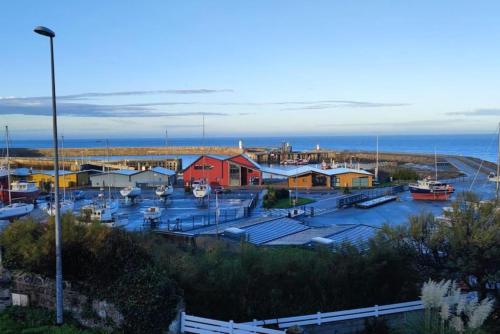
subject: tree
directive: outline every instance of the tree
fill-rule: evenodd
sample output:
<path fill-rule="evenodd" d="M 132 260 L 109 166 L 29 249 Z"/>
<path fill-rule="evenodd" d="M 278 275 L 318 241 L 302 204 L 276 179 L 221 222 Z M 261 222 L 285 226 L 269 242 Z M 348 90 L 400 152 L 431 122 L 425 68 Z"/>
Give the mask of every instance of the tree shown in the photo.
<path fill-rule="evenodd" d="M 483 297 L 486 292 L 486 286 L 488 282 L 496 282 L 500 277 L 500 212 L 494 202 L 482 202 L 472 194 L 463 194 L 452 204 L 452 209 L 445 213 L 445 219 L 436 219 L 432 214 L 424 213 L 410 218 L 408 225 L 396 228 L 384 228 L 385 237 L 391 240 L 400 249 L 413 249 L 416 253 L 416 264 L 429 276 L 435 276 L 439 278 L 450 278 L 458 280 L 479 291 Z"/>

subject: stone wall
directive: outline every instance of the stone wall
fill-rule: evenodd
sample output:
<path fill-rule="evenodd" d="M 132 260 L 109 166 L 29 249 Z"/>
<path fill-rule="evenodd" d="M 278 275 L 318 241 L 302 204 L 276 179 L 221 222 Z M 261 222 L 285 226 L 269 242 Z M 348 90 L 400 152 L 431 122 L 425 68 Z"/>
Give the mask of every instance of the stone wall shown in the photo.
<path fill-rule="evenodd" d="M 106 328 L 112 322 L 115 326 L 120 326 L 123 321 L 123 317 L 116 307 L 112 304 L 102 300 L 93 299 L 80 293 L 73 288 L 69 282 L 64 282 L 64 298 L 63 302 L 65 311 L 70 312 L 74 318 L 78 320 L 81 324 L 87 327 L 95 327 Z M 55 281 L 50 278 L 46 278 L 39 275 L 20 272 L 14 272 L 11 279 L 10 292 L 24 294 L 28 295 L 30 306 L 40 307 L 50 309 L 55 309 Z"/>

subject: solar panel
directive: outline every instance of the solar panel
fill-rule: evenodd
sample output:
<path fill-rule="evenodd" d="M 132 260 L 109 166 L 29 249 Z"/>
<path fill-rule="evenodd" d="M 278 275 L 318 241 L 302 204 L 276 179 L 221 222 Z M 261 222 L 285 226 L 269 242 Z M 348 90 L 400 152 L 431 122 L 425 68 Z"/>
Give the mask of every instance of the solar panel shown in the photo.
<path fill-rule="evenodd" d="M 254 225 L 244 228 L 248 236 L 248 241 L 253 244 L 260 245 L 285 236 L 309 229 L 310 228 L 295 220 L 287 218 L 278 219 Z"/>

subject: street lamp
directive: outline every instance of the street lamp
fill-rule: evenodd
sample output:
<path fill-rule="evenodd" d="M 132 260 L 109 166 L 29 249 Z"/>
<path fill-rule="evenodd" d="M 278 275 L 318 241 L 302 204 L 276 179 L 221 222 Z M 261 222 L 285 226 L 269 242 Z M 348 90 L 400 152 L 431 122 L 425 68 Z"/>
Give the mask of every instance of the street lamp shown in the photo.
<path fill-rule="evenodd" d="M 49 37 L 50 41 L 51 67 L 52 91 L 53 124 L 54 165 L 54 190 L 55 212 L 55 236 L 56 258 L 56 323 L 59 325 L 63 323 L 63 291 L 62 268 L 62 247 L 61 228 L 59 194 L 59 167 L 58 146 L 57 123 L 56 100 L 55 83 L 53 40 L 55 33 L 51 30 L 42 26 L 37 26 L 34 30 L 34 32 L 43 36 Z"/>

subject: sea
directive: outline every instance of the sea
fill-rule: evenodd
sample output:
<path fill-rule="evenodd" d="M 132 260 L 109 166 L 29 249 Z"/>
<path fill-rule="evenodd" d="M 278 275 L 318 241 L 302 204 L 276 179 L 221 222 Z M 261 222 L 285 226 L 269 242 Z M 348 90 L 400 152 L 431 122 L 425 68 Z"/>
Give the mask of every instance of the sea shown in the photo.
<path fill-rule="evenodd" d="M 360 151 L 376 151 L 376 136 L 352 136 L 317 136 L 243 137 L 189 138 L 169 138 L 167 142 L 164 138 L 109 138 L 108 142 L 110 147 L 147 147 L 167 145 L 172 146 L 195 146 L 199 145 L 214 146 L 238 146 L 240 139 L 245 147 L 279 147 L 284 143 L 289 143 L 294 150 L 308 150 L 315 149 L 318 144 L 321 149 Z M 384 152 L 409 153 L 432 153 L 468 156 L 477 157 L 494 163 L 497 159 L 497 153 L 498 149 L 497 134 L 457 134 L 447 135 L 382 135 L 378 137 L 379 151 Z M 64 147 L 69 148 L 78 148 L 105 147 L 105 141 L 101 139 L 81 139 L 65 136 Z M 52 140 L 48 139 L 15 139 L 11 141 L 10 147 L 17 148 L 52 148 Z M 6 148 L 4 142 L 0 147 Z"/>

